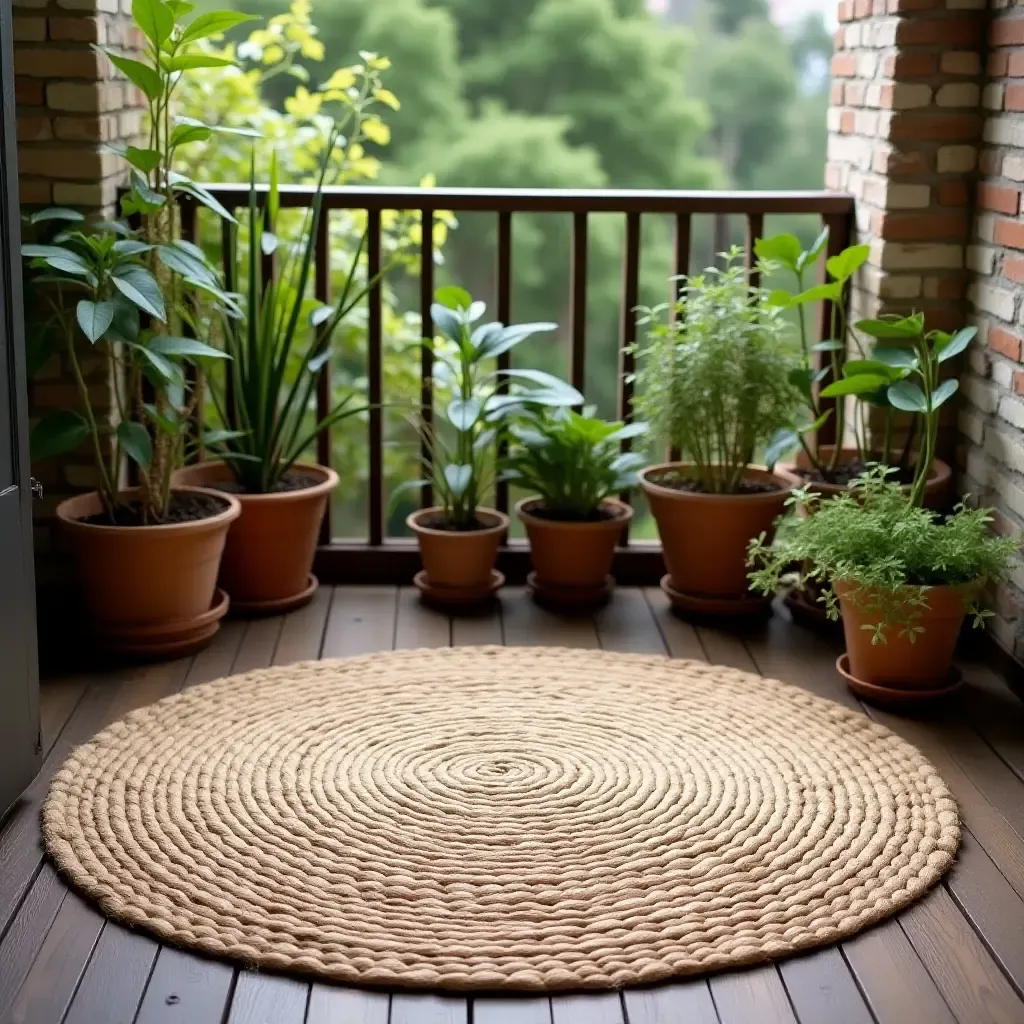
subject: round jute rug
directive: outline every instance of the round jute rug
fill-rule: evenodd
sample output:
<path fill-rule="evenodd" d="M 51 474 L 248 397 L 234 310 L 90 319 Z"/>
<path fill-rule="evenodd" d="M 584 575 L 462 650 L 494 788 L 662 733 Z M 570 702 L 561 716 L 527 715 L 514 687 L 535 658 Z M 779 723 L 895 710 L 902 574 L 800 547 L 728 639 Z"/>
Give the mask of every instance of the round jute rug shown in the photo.
<path fill-rule="evenodd" d="M 865 717 L 786 685 L 715 665 L 581 650 L 467 648 L 401 652 L 259 670 L 202 686 L 130 714 L 75 751 L 53 782 L 42 816 L 46 847 L 70 881 L 114 918 L 181 945 L 267 968 L 297 970 L 355 983 L 446 989 L 556 990 L 619 987 L 776 957 L 846 937 L 920 897 L 950 865 L 960 839 L 955 802 L 934 769 L 916 749 Z"/>

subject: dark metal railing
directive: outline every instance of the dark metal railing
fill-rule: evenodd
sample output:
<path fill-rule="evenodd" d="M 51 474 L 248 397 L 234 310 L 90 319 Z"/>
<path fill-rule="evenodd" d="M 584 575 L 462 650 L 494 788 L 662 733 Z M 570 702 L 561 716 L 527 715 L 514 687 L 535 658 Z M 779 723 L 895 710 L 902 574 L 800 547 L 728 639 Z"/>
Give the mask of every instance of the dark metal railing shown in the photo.
<path fill-rule="evenodd" d="M 640 277 L 641 225 L 644 214 L 674 217 L 673 265 L 675 275 L 688 273 L 694 216 L 744 217 L 748 266 L 754 266 L 753 242 L 763 234 L 765 216 L 781 214 L 815 215 L 830 229 L 829 256 L 850 243 L 854 199 L 846 195 L 820 191 L 740 192 L 633 190 L 504 190 L 492 189 L 343 187 L 326 189 L 315 246 L 314 294 L 319 301 L 330 302 L 329 220 L 332 210 L 366 211 L 367 273 L 372 280 L 381 266 L 381 215 L 383 211 L 418 212 L 421 219 L 421 268 L 419 301 L 423 336 L 433 335 L 430 307 L 434 292 L 434 224 L 437 211 L 492 213 L 497 221 L 495 317 L 506 324 L 511 318 L 513 216 L 542 213 L 571 214 L 569 302 L 569 380 L 583 392 L 588 351 L 586 318 L 588 218 L 590 214 L 616 214 L 624 217 L 625 237 L 620 314 L 620 348 L 616 414 L 627 422 L 631 416 L 633 356 L 628 348 L 635 340 Z M 367 344 L 368 399 L 373 405 L 368 424 L 367 538 L 362 542 L 334 540 L 329 508 L 324 520 L 318 566 L 321 575 L 334 581 L 397 582 L 408 580 L 416 566 L 416 552 L 410 541 L 386 538 L 385 521 L 382 401 L 383 389 L 383 357 L 382 292 L 379 280 L 368 293 Z M 657 546 L 624 538 L 615 569 L 622 582 L 655 582 L 662 569 Z M 422 349 L 420 399 L 423 419 L 430 424 L 433 414 L 433 369 L 430 351 Z M 213 184 L 206 188 L 228 209 L 241 210 L 248 204 L 248 184 Z M 522 579 L 528 567 L 524 546 L 511 543 L 502 556 L 502 566 L 511 580 Z M 307 208 L 315 190 L 310 186 L 282 186 L 280 208 Z M 317 391 L 318 413 L 323 416 L 331 401 L 330 362 L 323 368 Z M 188 200 L 182 215 L 186 236 L 196 238 L 197 224 L 193 200 Z M 317 460 L 330 465 L 332 441 L 326 432 L 317 440 Z M 506 512 L 510 501 L 506 484 L 497 485 L 496 506 Z M 819 323 L 819 340 L 826 336 L 831 313 L 823 303 Z M 821 437 L 827 443 L 835 439 L 824 435 L 834 422 L 832 416 Z M 421 496 L 425 505 L 433 501 L 427 487 Z M 510 365 L 507 353 L 500 357 L 502 367 Z"/>

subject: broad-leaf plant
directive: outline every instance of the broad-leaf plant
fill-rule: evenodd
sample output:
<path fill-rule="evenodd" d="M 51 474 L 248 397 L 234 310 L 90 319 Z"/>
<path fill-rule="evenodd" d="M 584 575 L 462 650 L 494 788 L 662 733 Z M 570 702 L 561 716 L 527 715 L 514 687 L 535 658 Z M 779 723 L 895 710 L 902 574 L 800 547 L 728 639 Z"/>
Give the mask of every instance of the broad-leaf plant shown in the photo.
<path fill-rule="evenodd" d="M 177 200 L 182 195 L 233 222 L 233 216 L 202 186 L 171 168 L 178 149 L 210 137 L 219 128 L 173 115 L 174 92 L 190 70 L 231 63 L 203 52 L 197 44 L 251 18 L 233 11 L 209 11 L 188 20 L 195 6 L 185 0 L 134 0 L 132 14 L 145 42 L 141 61 L 104 48 L 109 62 L 142 91 L 148 105 L 148 132 L 144 145 L 115 147 L 129 166 L 128 189 L 121 200 L 122 219 L 92 224 L 75 210 L 52 208 L 31 216 L 33 228 L 60 227 L 47 244 L 29 243 L 22 247 L 31 271 L 30 286 L 52 315 L 47 337 L 63 349 L 79 390 L 80 410 L 63 410 L 41 421 L 32 432 L 32 456 L 43 459 L 89 441 L 95 457 L 100 499 L 109 521 L 117 523 L 122 506 L 121 469 L 125 455 L 138 469 L 141 522 L 157 524 L 165 520 L 171 500 L 171 473 L 182 461 L 193 415 L 201 398 L 201 372 L 187 372 L 186 364 L 224 358 L 224 353 L 201 339 L 208 334 L 208 311 L 239 316 L 236 300 L 222 288 L 219 275 L 197 246 L 180 237 Z M 99 421 L 92 411 L 81 351 L 83 344 L 97 348 L 114 382 L 117 425 Z"/>

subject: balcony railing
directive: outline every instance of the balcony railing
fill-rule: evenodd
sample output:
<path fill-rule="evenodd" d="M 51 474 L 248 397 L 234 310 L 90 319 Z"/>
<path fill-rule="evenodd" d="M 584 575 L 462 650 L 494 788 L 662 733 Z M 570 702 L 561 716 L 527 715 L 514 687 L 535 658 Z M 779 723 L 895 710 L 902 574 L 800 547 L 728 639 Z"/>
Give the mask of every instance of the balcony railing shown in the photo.
<path fill-rule="evenodd" d="M 623 218 L 625 235 L 619 324 L 620 342 L 617 415 L 628 422 L 631 412 L 633 358 L 626 349 L 635 341 L 640 274 L 641 226 L 644 215 L 670 216 L 674 223 L 671 259 L 676 275 L 689 271 L 693 218 L 703 215 L 744 219 L 748 267 L 753 265 L 753 242 L 763 234 L 766 215 L 813 215 L 829 228 L 829 256 L 850 244 L 853 197 L 821 191 L 753 192 L 598 190 L 536 190 L 377 188 L 327 188 L 315 246 L 314 295 L 321 301 L 330 302 L 329 224 L 332 210 L 366 211 L 367 277 L 376 277 L 381 265 L 381 214 L 385 211 L 415 212 L 421 216 L 419 309 L 424 337 L 433 334 L 430 307 L 435 289 L 433 224 L 438 211 L 492 213 L 497 221 L 495 318 L 506 323 L 512 319 L 512 231 L 516 214 L 571 214 L 569 285 L 569 379 L 584 395 L 588 349 L 586 314 L 587 292 L 588 219 L 591 214 L 613 214 Z M 367 398 L 375 406 L 368 415 L 367 531 L 364 540 L 336 540 L 329 511 L 324 520 L 316 569 L 322 579 L 334 582 L 407 582 L 419 567 L 414 541 L 386 537 L 383 415 L 384 347 L 380 283 L 369 290 L 367 325 Z M 621 583 L 655 583 L 663 571 L 658 546 L 624 537 L 613 568 Z M 522 581 L 528 571 L 528 552 L 523 544 L 511 540 L 498 561 L 510 582 Z M 433 412 L 434 383 L 431 354 L 423 349 L 420 368 L 421 415 L 429 423 Z M 235 212 L 247 206 L 249 189 L 244 183 L 206 186 L 218 201 Z M 282 186 L 280 200 L 281 208 L 308 208 L 314 190 L 307 186 Z M 330 364 L 323 369 L 317 392 L 318 415 L 325 415 L 331 399 Z M 182 210 L 184 233 L 196 237 L 196 206 L 190 201 Z M 331 463 L 331 438 L 327 432 L 318 439 L 317 458 L 324 465 Z M 823 340 L 831 312 L 824 303 L 820 312 L 817 340 Z M 495 498 L 498 509 L 508 511 L 508 488 L 499 484 Z M 431 504 L 430 489 L 423 489 L 423 505 Z"/>

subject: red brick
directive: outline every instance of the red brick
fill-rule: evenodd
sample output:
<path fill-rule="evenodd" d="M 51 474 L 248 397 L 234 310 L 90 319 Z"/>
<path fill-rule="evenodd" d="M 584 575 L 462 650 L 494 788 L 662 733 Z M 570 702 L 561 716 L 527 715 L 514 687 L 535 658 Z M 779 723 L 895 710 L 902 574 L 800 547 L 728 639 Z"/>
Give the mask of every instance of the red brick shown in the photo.
<path fill-rule="evenodd" d="M 990 177 L 996 177 L 1001 174 L 1002 158 L 1002 152 L 997 149 L 990 149 L 982 152 L 979 158 L 978 166 L 982 175 Z"/>
<path fill-rule="evenodd" d="M 989 78 L 997 78 L 1006 76 L 1008 71 L 1009 53 L 997 51 L 990 54 L 988 58 L 987 70 Z"/>
<path fill-rule="evenodd" d="M 960 239 L 966 236 L 968 220 L 965 211 L 940 213 L 930 212 L 926 213 L 894 212 L 880 213 L 873 216 L 872 233 L 879 238 L 904 241 L 931 241 L 943 239 Z"/>
<path fill-rule="evenodd" d="M 937 55 L 931 53 L 899 53 L 885 57 L 883 72 L 885 77 L 897 80 L 913 77 L 931 76 L 936 73 L 938 65 Z"/>
<path fill-rule="evenodd" d="M 1015 220 L 1001 219 L 994 224 L 994 244 L 1007 246 L 1012 248 L 1024 250 L 1024 223 Z"/>
<path fill-rule="evenodd" d="M 945 300 L 961 300 L 965 294 L 966 278 L 962 272 L 926 277 L 925 284 L 925 293 L 930 299 Z"/>
<path fill-rule="evenodd" d="M 1007 111 L 1019 111 L 1024 110 L 1024 85 L 1011 85 L 1006 88 L 1004 98 L 1004 106 Z"/>
<path fill-rule="evenodd" d="M 930 173 L 931 167 L 929 155 L 920 151 L 902 152 L 893 150 L 877 152 L 874 156 L 872 167 L 875 172 L 892 177 L 897 177 L 902 175 L 913 176 Z"/>
<path fill-rule="evenodd" d="M 845 34 L 845 29 L 842 27 L 838 27 L 833 36 L 833 45 L 834 51 L 842 50 L 844 46 Z"/>
<path fill-rule="evenodd" d="M 1024 372 L 1020 371 L 1015 371 L 1013 379 L 1013 387 L 1016 394 L 1024 394 Z"/>
<path fill-rule="evenodd" d="M 18 77 L 15 81 L 15 95 L 17 106 L 39 106 L 44 104 L 44 84 L 26 78 Z"/>
<path fill-rule="evenodd" d="M 965 18 L 908 19 L 900 22 L 896 29 L 896 45 L 941 45 L 948 44 L 967 47 L 978 42 L 980 35 L 981 19 L 972 16 Z M 1024 18 L 1020 22 L 1024 26 Z"/>
<path fill-rule="evenodd" d="M 843 134 L 852 134 L 854 131 L 856 115 L 853 111 L 845 110 L 840 113 L 840 132 Z"/>
<path fill-rule="evenodd" d="M 903 111 L 894 115 L 890 128 L 890 139 L 894 141 L 901 140 L 955 141 L 974 141 L 980 133 L 981 119 L 977 113 L 947 113 L 930 110 L 928 111 Z"/>
<path fill-rule="evenodd" d="M 841 82 L 832 82 L 830 89 L 830 96 L 829 101 L 831 106 L 835 107 L 843 105 L 844 89 L 844 84 Z"/>
<path fill-rule="evenodd" d="M 892 14 L 935 9 L 941 6 L 940 0 L 888 0 L 887 7 L 887 12 Z"/>
<path fill-rule="evenodd" d="M 841 22 L 847 22 L 853 20 L 854 14 L 854 9 L 853 0 L 841 0 L 838 6 L 838 20 Z"/>
<path fill-rule="evenodd" d="M 938 188 L 938 200 L 940 205 L 947 206 L 966 206 L 969 200 L 969 191 L 967 182 L 960 180 L 942 182 Z"/>
<path fill-rule="evenodd" d="M 51 184 L 47 182 L 21 178 L 19 182 L 19 198 L 21 203 L 27 205 L 49 205 L 52 201 Z"/>
<path fill-rule="evenodd" d="M 49 119 L 44 117 L 20 117 L 17 121 L 17 141 L 42 141 L 52 138 L 52 128 Z"/>
<path fill-rule="evenodd" d="M 1024 258 L 1007 255 L 1003 262 L 1002 271 L 1002 276 L 1016 283 L 1024 283 Z"/>
<path fill-rule="evenodd" d="M 87 42 L 102 42 L 99 19 L 93 18 L 70 17 L 51 17 L 49 20 L 50 36 L 52 40 Z"/>
<path fill-rule="evenodd" d="M 990 27 L 989 36 L 990 43 L 994 46 L 1007 46 L 1024 44 L 1024 17 L 1008 18 L 1004 17 L 993 21 Z"/>
<path fill-rule="evenodd" d="M 1016 51 L 1009 54 L 1007 72 L 1010 77 L 1024 77 L 1024 51 Z"/>
<path fill-rule="evenodd" d="M 858 19 L 870 17 L 872 10 L 872 0 L 854 0 L 854 17 Z"/>
<path fill-rule="evenodd" d="M 1019 212 L 1020 200 L 1020 191 L 1017 189 L 986 184 L 981 184 L 978 189 L 978 204 L 981 208 L 1007 214 L 1015 215 Z"/>
<path fill-rule="evenodd" d="M 28 75 L 35 78 L 86 79 L 95 80 L 105 76 L 106 57 L 101 59 L 101 55 L 89 49 L 71 50 L 32 49 L 15 52 L 14 59 L 15 73 L 21 75 Z"/>
<path fill-rule="evenodd" d="M 857 61 L 855 56 L 851 54 L 835 54 L 832 59 L 831 64 L 831 68 L 833 77 L 855 77 L 857 68 Z"/>
<path fill-rule="evenodd" d="M 1007 330 L 993 325 L 989 328 L 987 344 L 989 348 L 1011 359 L 1019 361 L 1021 357 L 1021 339 Z"/>
<path fill-rule="evenodd" d="M 845 83 L 845 101 L 847 105 L 859 107 L 864 105 L 867 83 L 861 80 L 852 80 Z"/>

